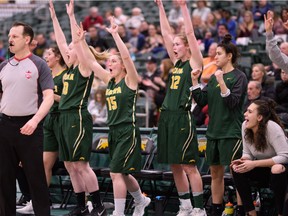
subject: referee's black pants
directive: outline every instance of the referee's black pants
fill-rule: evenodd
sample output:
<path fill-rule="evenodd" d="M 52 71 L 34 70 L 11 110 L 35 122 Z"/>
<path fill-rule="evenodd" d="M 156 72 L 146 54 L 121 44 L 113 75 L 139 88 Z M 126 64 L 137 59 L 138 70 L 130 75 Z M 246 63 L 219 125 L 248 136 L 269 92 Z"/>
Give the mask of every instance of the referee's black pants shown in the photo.
<path fill-rule="evenodd" d="M 45 176 L 43 161 L 43 131 L 42 126 L 40 123 L 32 135 L 28 136 L 20 134 L 20 128 L 24 126 L 26 122 L 30 120 L 32 116 L 14 117 L 3 115 L 0 124 L 0 216 L 16 216 L 16 174 L 19 163 L 21 161 L 23 168 L 29 184 L 33 207 L 36 216 L 50 216 L 50 212 L 49 193 Z"/>

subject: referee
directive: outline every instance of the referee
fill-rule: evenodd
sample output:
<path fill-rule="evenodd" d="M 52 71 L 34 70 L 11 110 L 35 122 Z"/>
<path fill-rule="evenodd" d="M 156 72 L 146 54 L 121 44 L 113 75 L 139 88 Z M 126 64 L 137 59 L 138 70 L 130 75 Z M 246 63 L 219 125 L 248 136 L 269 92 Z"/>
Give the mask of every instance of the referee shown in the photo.
<path fill-rule="evenodd" d="M 0 208 L 1 216 L 16 216 L 16 201 L 15 197 L 16 193 L 16 170 L 20 162 L 21 162 L 29 184 L 35 216 L 50 216 L 49 195 L 45 175 L 43 163 L 43 149 L 42 145 L 43 137 L 42 120 L 48 112 L 53 103 L 53 89 L 54 85 L 50 70 L 44 60 L 36 56 L 30 52 L 29 46 L 34 36 L 32 28 L 24 23 L 16 22 L 11 28 L 8 36 L 9 40 L 9 50 L 16 55 L 3 62 L 0 66 L 0 90 L 2 95 L 0 111 L 3 115 L 0 124 Z"/>

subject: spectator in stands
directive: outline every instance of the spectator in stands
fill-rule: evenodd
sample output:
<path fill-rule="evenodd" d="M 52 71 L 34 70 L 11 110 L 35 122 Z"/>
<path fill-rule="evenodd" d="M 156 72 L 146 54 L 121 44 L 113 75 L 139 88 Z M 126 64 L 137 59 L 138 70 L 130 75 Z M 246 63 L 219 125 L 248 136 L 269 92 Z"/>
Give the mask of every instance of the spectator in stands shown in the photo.
<path fill-rule="evenodd" d="M 211 35 L 210 36 L 211 39 L 212 37 L 216 36 L 217 32 L 217 21 L 215 16 L 213 12 L 212 12 L 207 15 L 207 19 L 205 21 L 206 31 L 205 35 L 208 32 L 210 32 Z"/>
<path fill-rule="evenodd" d="M 101 29 L 104 29 L 109 26 L 110 23 L 109 22 L 110 17 L 114 15 L 112 10 L 111 9 L 107 9 L 104 14 L 103 21 L 103 26 L 102 24 Z"/>
<path fill-rule="evenodd" d="M 262 88 L 262 86 L 260 82 L 259 81 L 255 81 L 251 80 L 253 81 L 249 81 L 247 89 L 247 97 L 244 106 L 244 111 L 245 113 L 247 109 L 253 101 L 260 99 L 265 100 L 269 99 L 261 94 Z"/>
<path fill-rule="evenodd" d="M 144 35 L 140 33 L 140 31 L 138 27 L 132 23 L 132 24 L 129 28 L 131 35 L 130 34 L 129 45 L 129 49 L 130 53 L 136 54 L 140 53 L 143 48 L 144 48 L 145 44 L 145 37 Z"/>
<path fill-rule="evenodd" d="M 158 92 L 155 97 L 155 103 L 157 107 L 158 113 L 159 115 L 159 109 L 160 109 L 163 102 L 164 98 L 166 94 L 167 87 L 169 79 L 169 74 L 171 74 L 171 71 L 174 66 L 172 61 L 168 58 L 166 58 L 162 60 L 159 68 L 161 73 L 160 77 L 156 77 L 154 78 L 154 82 L 157 84 L 160 89 Z"/>
<path fill-rule="evenodd" d="M 36 35 L 35 40 L 37 41 L 37 45 L 33 52 L 34 52 L 34 54 L 42 58 L 45 50 L 50 46 L 50 45 L 44 34 L 45 33 L 40 33 Z"/>
<path fill-rule="evenodd" d="M 6 59 L 6 49 L 5 49 L 3 40 L 0 40 L 0 63 Z"/>
<path fill-rule="evenodd" d="M 88 28 L 91 26 L 97 26 L 95 27 L 103 25 L 103 17 L 100 15 L 97 7 L 94 6 L 89 9 L 89 15 L 85 17 L 83 22 L 82 23 L 84 30 L 88 31 Z"/>
<path fill-rule="evenodd" d="M 210 12 L 211 14 L 211 10 L 208 6 L 207 8 L 207 1 L 205 0 L 197 0 L 196 5 L 198 6 L 193 10 L 192 15 L 192 17 L 196 16 L 200 16 L 201 19 L 204 23 L 207 19 L 207 17 Z"/>
<path fill-rule="evenodd" d="M 123 24 L 119 24 L 121 25 L 118 25 L 118 31 L 119 35 L 124 43 L 128 45 L 130 37 L 130 36 L 126 30 L 125 26 Z"/>
<path fill-rule="evenodd" d="M 249 39 L 252 41 L 256 41 L 258 36 L 258 27 L 256 23 L 255 23 L 253 19 L 253 15 L 251 11 L 248 11 L 244 12 L 243 22 L 239 23 L 238 34 L 238 38 L 245 37 L 251 38 Z"/>
<path fill-rule="evenodd" d="M 259 0 L 253 8 L 252 10 L 253 14 L 254 20 L 255 21 L 263 20 L 263 16 L 270 10 L 273 8 L 272 4 L 271 4 L 266 0 Z"/>
<path fill-rule="evenodd" d="M 189 91 L 191 84 L 191 70 L 201 70 L 202 64 L 202 55 L 195 37 L 192 23 L 186 3 L 186 1 L 178 0 L 177 2 L 179 5 L 185 21 L 185 33 L 179 34 L 175 36 L 172 32 L 165 11 L 163 4 L 161 0 L 156 0 L 159 9 L 160 23 L 163 38 L 170 58 L 174 65 L 169 78 L 169 83 L 164 101 L 162 105 L 158 128 L 158 162 L 169 164 L 171 168 L 179 197 L 180 203 L 179 211 L 177 215 L 196 215 L 207 216 L 203 204 L 203 189 L 202 180 L 196 165 L 198 157 L 198 150 L 197 135 L 195 134 L 196 128 L 190 112 L 191 106 L 191 95 Z M 190 199 L 189 184 L 191 186 L 194 203 L 194 210 Z"/>
<path fill-rule="evenodd" d="M 141 22 L 145 20 L 143 13 L 142 15 L 142 10 L 140 8 L 136 7 L 133 7 L 131 13 L 131 17 L 127 19 L 126 24 L 125 22 L 125 26 L 126 28 L 130 28 L 132 27 L 140 30 Z"/>
<path fill-rule="evenodd" d="M 264 14 L 264 21 L 266 33 L 266 49 L 268 52 L 269 56 L 273 63 L 277 64 L 282 70 L 288 73 L 288 57 L 284 52 L 283 54 L 277 45 L 277 40 L 274 36 L 273 38 L 273 26 L 274 24 L 273 13 L 272 11 L 268 11 L 266 17 Z M 283 25 L 287 30 L 288 28 L 288 22 L 286 21 Z"/>
<path fill-rule="evenodd" d="M 243 0 L 242 4 L 238 9 L 237 15 L 237 19 L 238 23 L 242 23 L 244 18 L 244 15 L 246 11 L 250 11 L 252 12 L 254 5 L 254 4 L 253 0 Z M 254 21 L 254 16 L 253 19 Z"/>
<path fill-rule="evenodd" d="M 183 20 L 183 16 L 180 9 L 179 2 L 178 4 L 177 0 L 172 0 L 172 7 L 169 11 L 168 18 L 168 20 L 170 24 L 173 28 L 177 28 L 178 25 L 179 27 L 179 22 L 182 22 Z"/>
<path fill-rule="evenodd" d="M 288 145 L 283 126 L 275 112 L 275 101 L 255 100 L 248 108 L 244 115 L 245 116 L 245 120 L 242 125 L 243 153 L 241 158 L 237 160 L 233 160 L 231 164 L 233 177 L 237 189 L 243 202 L 245 212 L 250 216 L 256 216 L 257 214 L 253 202 L 250 183 L 257 181 L 261 187 L 271 187 L 275 196 L 275 203 L 278 215 L 283 215 L 283 207 L 287 184 Z"/>
<path fill-rule="evenodd" d="M 153 127 L 157 125 L 157 111 L 155 101 L 155 97 L 158 93 L 160 91 L 160 87 L 153 81 L 156 77 L 160 78 L 160 72 L 158 69 L 157 59 L 152 56 L 148 56 L 146 64 L 146 69 L 145 73 L 141 76 L 140 77 L 139 89 L 140 89 L 144 90 L 147 94 L 149 101 L 149 127 Z"/>
<path fill-rule="evenodd" d="M 145 38 L 148 36 L 149 26 L 148 22 L 145 20 L 143 21 L 142 21 L 139 29 L 141 34 L 142 34 L 146 37 Z"/>
<path fill-rule="evenodd" d="M 51 45 L 56 45 L 56 40 L 54 31 L 51 31 L 49 34 L 48 44 L 49 43 Z"/>
<path fill-rule="evenodd" d="M 281 72 L 281 82 L 280 82 L 276 85 L 275 94 L 275 100 L 279 106 L 277 106 L 277 112 L 278 114 L 280 110 L 283 112 L 287 113 L 288 111 L 288 73 L 286 73 L 283 69 Z"/>
<path fill-rule="evenodd" d="M 87 109 L 88 100 L 94 76 L 92 71 L 85 70 L 86 61 L 80 55 L 79 48 L 75 39 L 74 29 L 76 28 L 76 22 L 74 14 L 74 2 L 73 0 L 66 6 L 66 10 L 69 17 L 71 29 L 72 43 L 68 46 L 65 36 L 61 28 L 55 12 L 52 0 L 50 0 L 50 13 L 55 33 L 57 44 L 67 66 L 69 70 L 63 77 L 63 89 L 60 102 L 58 108 L 60 113 L 59 118 L 59 129 L 58 134 L 60 142 L 59 155 L 60 160 L 63 161 L 66 168 L 69 174 L 77 200 L 77 206 L 67 215 L 86 215 L 90 213 L 85 201 L 86 191 L 90 195 L 93 206 L 92 212 L 90 214 L 94 216 L 103 215 L 108 215 L 101 200 L 99 189 L 98 181 L 96 176 L 89 164 L 92 141 L 92 118 Z M 95 51 L 95 58 L 102 60 L 107 58 L 107 52 L 99 53 Z"/>
<path fill-rule="evenodd" d="M 284 53 L 287 57 L 288 55 L 288 42 L 282 42 L 280 45 L 280 49 L 282 53 Z"/>
<path fill-rule="evenodd" d="M 119 7 L 115 7 L 114 9 L 114 13 L 115 21 L 117 25 L 124 25 L 128 19 L 128 15 L 127 17 L 124 13 L 123 15 L 123 11 L 122 8 L 118 6 Z"/>
<path fill-rule="evenodd" d="M 101 35 L 98 34 L 98 30 L 96 26 L 90 26 L 88 29 L 87 38 L 86 36 L 87 44 L 90 46 L 94 47 L 98 52 L 102 52 L 108 49 L 109 47 L 109 45 L 105 39 L 99 36 Z"/>
<path fill-rule="evenodd" d="M 198 40 L 202 40 L 204 37 L 205 32 L 206 34 L 206 26 L 203 21 L 202 21 L 200 16 L 195 15 L 192 17 L 192 21 L 194 28 L 195 36 Z"/>
<path fill-rule="evenodd" d="M 209 51 L 208 50 L 210 46 L 213 42 L 220 43 L 223 39 L 225 35 L 229 33 L 228 28 L 226 24 L 219 24 L 217 31 L 217 33 L 216 37 L 212 38 L 211 35 L 212 34 L 206 33 L 205 36 L 203 43 L 204 42 L 205 51 Z M 236 44 L 236 42 L 233 38 L 232 41 L 232 43 Z"/>
<path fill-rule="evenodd" d="M 156 28 L 157 27 L 153 24 L 150 24 L 148 27 L 148 35 L 145 39 L 145 48 L 140 52 L 143 53 L 150 53 L 148 52 L 155 54 L 157 53 L 165 50 L 163 43 L 163 39 L 161 35 L 157 33 Z"/>
<path fill-rule="evenodd" d="M 260 63 L 256 64 L 255 63 L 252 67 L 252 72 L 251 76 L 252 80 L 257 81 L 261 83 L 262 87 L 261 95 L 267 97 L 268 97 L 274 100 L 275 98 L 275 89 L 274 85 L 275 81 L 275 78 L 270 76 L 266 75 L 266 71 L 264 65 Z"/>
<path fill-rule="evenodd" d="M 211 76 L 216 72 L 217 68 L 215 59 L 216 53 L 216 51 L 218 44 L 214 42 L 214 43 L 211 44 L 208 51 L 208 55 L 207 57 L 203 59 L 203 69 L 201 77 L 201 80 L 202 84 L 206 85 L 210 79 Z"/>
<path fill-rule="evenodd" d="M 222 9 L 221 12 L 222 17 L 217 23 L 218 29 L 220 24 L 225 24 L 227 27 L 229 34 L 232 35 L 233 39 L 236 39 L 237 35 L 237 25 L 236 21 L 232 18 L 232 14 L 230 10 L 226 9 Z"/>
<path fill-rule="evenodd" d="M 113 17 L 113 11 L 111 9 L 107 9 L 104 13 L 103 20 L 103 25 L 95 25 L 93 26 L 97 27 L 99 37 L 104 38 L 107 36 L 107 32 L 106 29 L 109 25 L 109 20 L 112 15 Z"/>
<path fill-rule="evenodd" d="M 108 63 L 108 70 L 103 69 L 94 56 L 95 51 L 91 48 L 92 54 L 89 48 L 83 39 L 84 35 L 84 30 L 78 27 L 78 35 L 75 28 L 72 35 L 80 37 L 77 47 L 79 47 L 79 57 L 81 56 L 83 62 L 86 62 L 85 67 L 87 71 L 94 71 L 97 76 L 107 84 L 106 97 L 108 112 L 108 117 L 109 133 L 108 138 L 111 161 L 110 164 L 110 174 L 113 185 L 114 201 L 115 209 L 113 213 L 114 216 L 123 216 L 125 208 L 127 189 L 134 199 L 135 205 L 133 216 L 143 216 L 145 208 L 150 204 L 151 200 L 143 195 L 136 179 L 130 173 L 140 171 L 141 151 L 141 141 L 139 129 L 135 125 L 135 111 L 138 83 L 138 77 L 136 69 L 130 56 L 130 53 L 118 34 L 118 27 L 111 16 L 110 20 L 111 24 L 107 30 L 112 36 L 119 50 L 120 54 L 110 56 Z"/>
<path fill-rule="evenodd" d="M 274 14 L 274 20 L 273 31 L 275 35 L 287 35 L 288 33 L 288 29 L 285 28 L 283 24 L 283 23 L 287 22 L 287 16 L 286 14 L 288 13 L 288 9 L 286 8 L 282 8 L 280 15 L 279 17 L 278 12 L 275 11 Z"/>
<path fill-rule="evenodd" d="M 93 126 L 100 127 L 106 127 L 107 125 L 107 119 L 108 115 L 106 103 L 106 99 L 105 94 L 106 88 L 99 88 L 95 91 L 93 100 L 90 101 L 88 105 L 88 110 L 92 116 L 93 122 Z"/>
<path fill-rule="evenodd" d="M 203 107 L 208 103 L 209 121 L 208 128 L 206 134 L 207 140 L 206 157 L 207 163 L 210 167 L 212 179 L 211 185 L 212 197 L 212 216 L 221 216 L 223 211 L 224 177 L 225 166 L 230 164 L 231 160 L 240 158 L 242 152 L 241 129 L 241 124 L 243 121 L 243 108 L 247 86 L 247 79 L 245 74 L 235 67 L 239 54 L 237 48 L 232 42 L 232 36 L 228 34 L 224 38 L 222 42 L 218 44 L 216 51 L 216 64 L 219 69 L 212 75 L 208 83 L 208 85 L 201 90 L 198 80 L 201 73 L 200 71 L 192 72 L 192 81 L 193 85 L 192 90 L 192 96 L 195 100 L 197 104 Z M 243 211 L 243 208 L 238 206 L 238 211 Z M 237 204 L 240 205 L 239 199 Z"/>

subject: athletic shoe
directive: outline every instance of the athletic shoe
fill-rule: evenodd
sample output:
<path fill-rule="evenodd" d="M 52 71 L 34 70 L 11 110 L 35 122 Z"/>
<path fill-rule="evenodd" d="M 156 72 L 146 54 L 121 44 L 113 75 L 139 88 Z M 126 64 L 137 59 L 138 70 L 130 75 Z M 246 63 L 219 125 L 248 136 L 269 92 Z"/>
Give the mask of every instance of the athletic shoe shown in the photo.
<path fill-rule="evenodd" d="M 135 208 L 132 216 L 142 216 L 144 215 L 144 211 L 146 207 L 150 204 L 151 200 L 149 197 L 143 197 L 145 198 L 141 201 L 143 202 L 138 203 L 134 203 Z"/>
<path fill-rule="evenodd" d="M 90 215 L 89 211 L 88 206 L 84 207 L 85 208 L 77 206 L 72 210 L 72 211 L 65 215 L 66 216 L 90 216 Z"/>
<path fill-rule="evenodd" d="M 207 216 L 205 209 L 195 208 L 194 208 L 192 212 L 192 215 L 195 216 Z"/>
<path fill-rule="evenodd" d="M 31 199 L 27 199 L 24 195 L 21 195 L 21 196 L 17 202 L 16 201 L 16 206 L 17 210 L 18 208 L 22 208 L 26 206 L 30 200 Z"/>
<path fill-rule="evenodd" d="M 193 208 L 189 207 L 191 208 L 185 208 L 180 205 L 179 209 L 179 213 L 178 211 L 177 216 L 191 216 L 193 212 Z"/>
<path fill-rule="evenodd" d="M 16 209 L 16 212 L 22 214 L 34 214 L 33 206 L 32 205 L 32 201 L 29 201 L 25 207 L 18 209 Z"/>
<path fill-rule="evenodd" d="M 94 206 L 93 210 L 90 212 L 90 215 L 93 216 L 107 216 L 107 212 L 103 204 L 101 206 L 97 207 Z"/>

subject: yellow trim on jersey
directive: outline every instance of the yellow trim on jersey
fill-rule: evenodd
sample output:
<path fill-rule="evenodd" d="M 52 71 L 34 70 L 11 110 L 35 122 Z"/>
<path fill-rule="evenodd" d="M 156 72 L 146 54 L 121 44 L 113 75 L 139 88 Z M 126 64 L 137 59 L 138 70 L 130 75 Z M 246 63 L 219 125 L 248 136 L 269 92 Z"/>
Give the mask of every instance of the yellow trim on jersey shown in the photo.
<path fill-rule="evenodd" d="M 137 141 L 136 134 L 136 130 L 134 126 L 133 133 L 133 141 L 131 146 L 127 152 L 125 156 L 125 160 L 123 166 L 124 167 L 125 167 L 127 162 L 129 158 L 132 154 L 133 153 L 136 146 Z"/>
<path fill-rule="evenodd" d="M 79 106 L 79 110 L 78 111 L 80 120 L 79 123 L 80 124 L 79 127 L 79 133 L 77 139 L 76 139 L 74 144 L 73 145 L 74 150 L 73 153 L 73 157 L 72 155 L 73 159 L 79 146 L 85 134 L 85 129 L 83 127 L 83 123 L 82 112 L 81 108 L 87 91 L 89 85 L 89 81 L 90 77 L 89 77 L 86 83 L 86 86 L 83 94 L 82 99 Z"/>
<path fill-rule="evenodd" d="M 135 114 L 136 110 L 135 112 L 136 108 L 136 102 L 138 94 L 138 90 L 137 88 L 134 96 L 134 99 L 132 111 L 132 118 L 134 128 L 135 126 L 136 118 L 135 120 L 136 112 Z"/>
<path fill-rule="evenodd" d="M 54 78 L 60 75 L 65 71 L 68 69 L 65 69 L 59 72 L 54 76 L 52 77 Z"/>
<path fill-rule="evenodd" d="M 194 131 L 192 131 L 191 118 L 191 114 L 192 113 L 188 112 L 189 124 L 189 134 L 187 139 L 182 148 L 183 151 L 184 149 L 182 156 L 182 161 L 183 161 L 187 150 L 194 136 Z"/>

